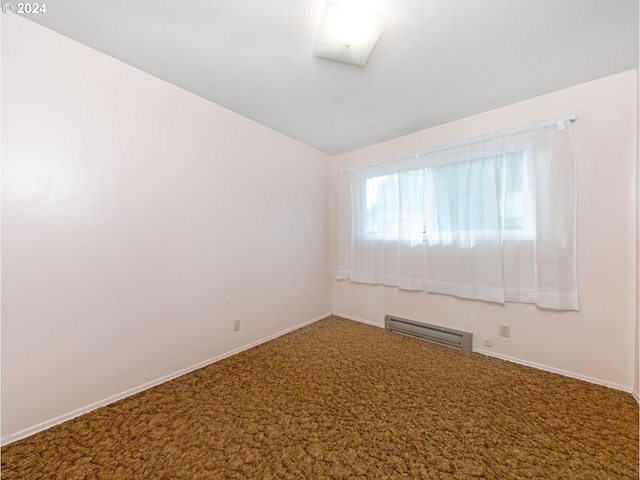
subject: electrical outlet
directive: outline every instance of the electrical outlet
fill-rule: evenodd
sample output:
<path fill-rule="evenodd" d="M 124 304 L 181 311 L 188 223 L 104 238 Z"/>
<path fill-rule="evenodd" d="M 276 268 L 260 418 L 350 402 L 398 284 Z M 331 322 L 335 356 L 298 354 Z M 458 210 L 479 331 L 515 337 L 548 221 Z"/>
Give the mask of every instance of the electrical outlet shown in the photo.
<path fill-rule="evenodd" d="M 233 332 L 236 332 L 240 330 L 240 321 L 241 320 L 237 319 L 233 321 Z"/>
<path fill-rule="evenodd" d="M 492 341 L 489 339 L 485 339 L 484 342 L 484 346 L 488 347 L 492 347 Z"/>
<path fill-rule="evenodd" d="M 509 325 L 501 324 L 500 326 L 499 333 L 500 331 L 500 336 L 505 337 L 510 337 L 510 327 Z"/>

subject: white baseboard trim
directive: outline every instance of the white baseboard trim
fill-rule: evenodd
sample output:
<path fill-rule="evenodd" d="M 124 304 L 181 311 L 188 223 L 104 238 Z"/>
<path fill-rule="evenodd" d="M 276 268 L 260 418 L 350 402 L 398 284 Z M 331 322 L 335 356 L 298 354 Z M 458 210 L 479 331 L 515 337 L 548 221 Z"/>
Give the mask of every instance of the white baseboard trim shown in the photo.
<path fill-rule="evenodd" d="M 514 363 L 535 368 L 541 370 L 553 373 L 599 385 L 630 393 L 632 393 L 632 389 L 629 387 L 604 380 L 584 375 L 579 374 L 533 362 L 531 362 L 481 349 L 474 348 L 473 352 L 497 358 Z"/>
<path fill-rule="evenodd" d="M 330 312 L 319 316 L 238 348 L 206 360 L 143 384 L 111 396 L 28 428 L 15 433 L 4 436 L 0 440 L 2 446 L 27 437 L 56 425 L 72 419 L 89 412 L 158 385 L 206 366 L 279 337 L 332 315 Z"/>
<path fill-rule="evenodd" d="M 473 352 L 497 358 L 511 362 L 535 368 L 541 370 L 585 381 L 591 383 L 604 386 L 632 394 L 638 403 L 640 403 L 638 392 L 629 387 L 599 379 L 544 365 L 519 359 L 487 350 L 474 348 Z M 343 318 L 378 327 L 384 328 L 384 323 L 378 323 L 341 313 L 335 312 L 333 314 Z"/>
<path fill-rule="evenodd" d="M 335 312 L 334 311 L 333 315 L 350 320 L 356 321 L 357 322 L 362 323 L 381 328 L 384 328 L 384 319 L 380 323 L 367 320 L 357 317 L 356 317 L 346 314 Z"/>

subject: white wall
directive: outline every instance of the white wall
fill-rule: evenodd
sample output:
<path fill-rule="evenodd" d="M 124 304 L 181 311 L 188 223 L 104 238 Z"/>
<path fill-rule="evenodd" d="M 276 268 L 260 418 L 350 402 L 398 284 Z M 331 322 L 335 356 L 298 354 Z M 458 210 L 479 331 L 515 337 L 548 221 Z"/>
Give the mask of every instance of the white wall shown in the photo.
<path fill-rule="evenodd" d="M 533 305 L 515 304 L 500 305 L 442 295 L 401 291 L 395 288 L 334 281 L 333 309 L 335 313 L 383 326 L 384 314 L 392 314 L 473 332 L 475 350 L 601 383 L 631 392 L 634 385 L 636 276 L 636 159 L 637 105 L 636 74 L 633 70 L 478 115 L 339 156 L 334 158 L 333 181 L 336 186 L 339 168 L 555 117 L 571 111 L 578 115 L 573 127 L 578 167 L 578 271 L 580 312 L 559 312 L 542 310 Z M 511 326 L 511 338 L 499 337 L 499 326 L 502 322 Z M 333 229 L 337 230 L 337 190 L 334 188 Z M 492 339 L 492 348 L 483 346 L 483 339 Z M 337 267 L 334 254 L 333 275 Z"/>
<path fill-rule="evenodd" d="M 2 436 L 5 443 L 211 359 L 218 358 L 332 312 L 328 226 L 330 215 L 330 160 L 329 156 L 12 14 L 2 15 Z M 241 319 L 241 332 L 232 333 L 232 321 Z"/>

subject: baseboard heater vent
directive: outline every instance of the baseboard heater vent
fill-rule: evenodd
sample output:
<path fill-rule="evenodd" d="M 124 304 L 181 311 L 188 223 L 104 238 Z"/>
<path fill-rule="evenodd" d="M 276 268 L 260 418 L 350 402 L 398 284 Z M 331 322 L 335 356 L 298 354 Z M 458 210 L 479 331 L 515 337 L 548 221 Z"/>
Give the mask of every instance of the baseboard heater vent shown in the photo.
<path fill-rule="evenodd" d="M 447 346 L 468 352 L 472 352 L 472 333 L 455 330 L 435 325 L 426 324 L 389 315 L 385 315 L 385 329 L 391 332 L 395 332 L 419 339 Z"/>

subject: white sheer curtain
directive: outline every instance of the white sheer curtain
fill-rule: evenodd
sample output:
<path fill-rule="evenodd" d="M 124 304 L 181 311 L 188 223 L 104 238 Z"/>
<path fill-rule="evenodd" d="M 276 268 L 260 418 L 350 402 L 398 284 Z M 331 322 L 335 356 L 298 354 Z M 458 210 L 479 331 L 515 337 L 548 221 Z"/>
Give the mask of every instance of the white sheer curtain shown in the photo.
<path fill-rule="evenodd" d="M 340 238 L 338 278 L 364 283 L 394 286 L 408 290 L 424 290 L 423 257 L 424 201 L 425 173 L 420 157 L 416 156 L 402 161 L 390 161 L 363 169 L 348 170 L 340 175 Z"/>
<path fill-rule="evenodd" d="M 572 146 L 570 122 L 562 121 L 517 134 L 495 136 L 486 140 L 447 150 L 444 154 L 434 154 L 428 158 L 428 201 L 430 212 L 426 246 L 427 264 L 427 291 L 503 303 L 506 301 L 534 303 L 543 308 L 578 310 L 576 259 L 576 206 L 575 161 Z"/>
<path fill-rule="evenodd" d="M 533 303 L 543 308 L 578 310 L 576 260 L 576 173 L 569 117 L 462 142 L 344 171 L 340 175 L 339 279 L 394 286 L 411 290 L 422 290 L 426 280 L 426 289 L 430 292 L 503 303 L 507 301 Z"/>

